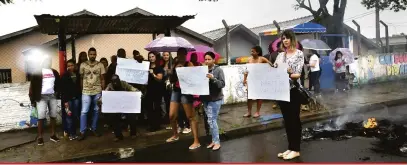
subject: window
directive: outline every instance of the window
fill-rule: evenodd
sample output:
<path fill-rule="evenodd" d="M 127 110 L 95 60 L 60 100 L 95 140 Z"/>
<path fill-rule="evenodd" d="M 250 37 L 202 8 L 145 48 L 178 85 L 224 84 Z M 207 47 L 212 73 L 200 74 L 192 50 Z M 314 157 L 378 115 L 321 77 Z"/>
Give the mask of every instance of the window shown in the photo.
<path fill-rule="evenodd" d="M 0 84 L 10 83 L 12 82 L 12 78 L 11 69 L 0 69 Z"/>

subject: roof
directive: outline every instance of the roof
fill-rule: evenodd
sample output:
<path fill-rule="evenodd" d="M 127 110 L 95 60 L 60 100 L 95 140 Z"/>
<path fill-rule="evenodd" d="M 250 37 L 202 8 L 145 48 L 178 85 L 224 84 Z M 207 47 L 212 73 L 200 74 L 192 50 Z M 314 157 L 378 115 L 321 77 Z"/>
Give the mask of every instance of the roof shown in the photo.
<path fill-rule="evenodd" d="M 214 44 L 214 41 L 211 39 L 203 35 L 191 30 L 187 28 L 182 26 L 178 26 L 176 29 L 193 37 L 199 40 L 212 45 Z M 156 15 L 140 8 L 136 7 L 136 8 L 126 11 L 122 13 L 118 14 L 118 16 L 139 15 L 143 15 L 150 16 Z"/>
<path fill-rule="evenodd" d="M 191 30 L 182 26 L 178 26 L 177 28 L 176 26 L 176 30 L 180 31 L 208 44 L 213 45 L 213 40 Z M 39 30 L 39 26 L 35 26 L 15 32 L 2 36 L 0 36 L 0 43 L 12 38 L 20 36 L 33 31 Z M 140 15 L 150 16 L 154 16 L 154 14 L 139 8 L 135 8 L 124 12 L 117 15 L 115 16 L 127 16 L 131 15 L 135 16 Z M 82 11 L 69 15 L 70 16 L 78 16 L 82 15 L 93 16 L 97 16 L 99 15 L 93 13 L 86 10 L 82 10 Z M 55 39 L 46 43 L 49 43 L 47 44 L 53 43 L 53 44 L 57 43 L 57 39 Z"/>
<path fill-rule="evenodd" d="M 203 35 L 216 41 L 217 40 L 224 36 L 225 34 L 226 36 L 226 29 L 224 28 L 220 28 L 218 29 L 217 29 L 203 33 Z M 231 31 L 238 26 L 242 24 L 237 24 L 235 25 L 230 25 L 229 27 L 230 31 Z"/>
<path fill-rule="evenodd" d="M 389 45 L 403 45 L 407 44 L 407 36 L 398 35 L 396 36 L 389 36 Z M 385 37 L 382 37 L 381 39 L 383 44 L 385 45 L 386 44 L 386 40 Z M 372 42 L 376 43 L 376 39 L 374 38 L 369 40 L 373 41 Z"/>
<path fill-rule="evenodd" d="M 1 36 L 0 37 L 0 43 L 4 42 L 15 37 L 17 37 L 34 31 L 39 30 L 39 28 L 37 24 L 36 26 L 34 26 L 21 30 L 11 33 Z M 82 11 L 77 12 L 70 15 L 70 16 L 85 15 L 97 15 L 93 13 L 86 10 L 82 10 Z"/>
<path fill-rule="evenodd" d="M 239 31 L 242 32 L 246 33 L 249 37 L 250 36 L 252 41 L 257 43 L 259 40 L 258 35 L 252 32 L 252 31 L 242 24 L 235 24 L 237 25 L 233 25 L 229 26 L 230 33 L 234 33 Z M 218 41 L 219 40 L 226 36 L 226 30 L 225 28 L 222 28 L 214 30 L 204 33 L 203 35 L 204 35 L 214 40 L 214 41 Z"/>
<path fill-rule="evenodd" d="M 134 15 L 122 16 L 101 16 L 87 15 L 65 16 L 60 16 L 45 14 L 41 15 L 35 15 L 35 17 L 42 33 L 51 35 L 55 35 L 59 34 L 59 29 L 64 26 L 65 34 L 143 34 L 164 33 L 168 29 L 174 29 L 182 24 L 188 20 L 194 18 L 194 16 L 184 16 L 180 17 L 176 16 L 147 16 L 139 14 Z"/>
<path fill-rule="evenodd" d="M 313 20 L 315 18 L 311 15 L 309 16 L 307 16 L 294 19 L 281 22 L 278 22 L 279 25 L 281 30 L 292 28 L 299 24 L 302 24 Z M 273 24 L 267 24 L 265 25 L 259 26 L 251 28 L 249 29 L 251 30 L 256 34 L 258 35 L 259 34 L 266 31 L 271 31 L 277 29 L 277 27 Z"/>

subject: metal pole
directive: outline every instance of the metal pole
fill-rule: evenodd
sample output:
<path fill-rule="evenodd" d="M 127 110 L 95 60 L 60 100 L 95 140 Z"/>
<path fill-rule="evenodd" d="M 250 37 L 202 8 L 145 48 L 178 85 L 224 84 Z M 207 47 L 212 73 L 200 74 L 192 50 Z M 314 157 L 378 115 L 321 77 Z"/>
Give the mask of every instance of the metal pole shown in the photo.
<path fill-rule="evenodd" d="M 404 36 L 406 40 L 405 49 L 406 53 L 407 51 L 407 36 L 405 34 Z"/>
<path fill-rule="evenodd" d="M 230 59 L 229 55 L 230 49 L 230 29 L 225 20 L 223 18 L 222 22 L 225 28 L 226 32 L 226 55 L 227 65 L 230 65 Z"/>
<path fill-rule="evenodd" d="M 71 42 L 72 55 L 72 59 L 76 64 L 76 53 L 75 40 L 76 36 L 74 35 L 71 36 L 72 41 Z"/>
<path fill-rule="evenodd" d="M 66 70 L 66 36 L 65 32 L 64 27 L 61 27 L 59 30 L 58 37 L 59 45 L 58 43 L 59 51 L 59 67 L 60 75 L 63 75 Z"/>
<path fill-rule="evenodd" d="M 277 21 L 273 20 L 273 23 L 274 25 L 277 29 L 277 33 L 280 34 L 281 30 L 281 28 L 278 23 Z"/>
<path fill-rule="evenodd" d="M 358 31 L 357 40 L 358 54 L 360 57 L 361 53 L 361 49 L 360 51 L 361 47 L 361 32 L 360 25 L 354 20 L 351 21 L 355 24 L 356 27 L 357 25 L 357 33 Z"/>
<path fill-rule="evenodd" d="M 380 40 L 381 42 L 380 35 L 380 13 L 379 4 L 379 0 L 376 0 L 375 5 L 375 9 L 376 23 L 375 21 L 376 25 L 376 44 L 379 44 Z M 379 53 L 381 52 L 381 48 L 379 48 Z"/>
<path fill-rule="evenodd" d="M 386 50 L 385 48 L 386 52 L 386 53 L 390 53 L 389 50 L 390 52 L 389 41 L 389 37 L 388 26 L 389 25 L 385 24 L 381 19 L 380 22 L 385 28 L 385 32 L 386 46 Z"/>
<path fill-rule="evenodd" d="M 164 36 L 166 37 L 170 37 L 171 36 L 171 32 L 170 29 L 166 29 Z"/>

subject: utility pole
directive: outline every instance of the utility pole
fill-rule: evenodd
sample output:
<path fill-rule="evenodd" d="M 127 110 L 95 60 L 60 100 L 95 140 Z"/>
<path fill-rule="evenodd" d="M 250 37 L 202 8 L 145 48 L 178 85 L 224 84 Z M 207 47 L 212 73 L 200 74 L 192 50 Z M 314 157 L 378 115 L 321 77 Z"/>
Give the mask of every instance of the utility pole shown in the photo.
<path fill-rule="evenodd" d="M 361 54 L 361 49 L 360 51 L 361 47 L 361 32 L 360 25 L 354 20 L 351 21 L 355 24 L 355 25 L 357 28 L 358 35 L 357 36 L 357 40 L 358 52 L 358 56 L 362 55 Z"/>
<path fill-rule="evenodd" d="M 379 1 L 381 0 L 376 0 L 375 4 L 375 8 L 376 24 L 376 44 L 378 45 L 380 42 L 381 41 L 380 36 L 380 16 Z M 379 50 L 379 53 L 381 53 L 381 48 L 377 49 Z"/>
<path fill-rule="evenodd" d="M 385 33 L 386 45 L 386 49 L 385 47 L 386 52 L 384 53 L 390 53 L 389 50 L 390 52 L 389 39 L 388 26 L 389 25 L 385 24 L 381 19 L 380 22 L 385 28 Z"/>
<path fill-rule="evenodd" d="M 225 28 L 226 32 L 226 43 L 225 41 L 226 45 L 225 44 L 226 48 L 226 59 L 227 65 L 230 65 L 229 53 L 230 51 L 230 35 L 229 33 L 230 29 L 225 20 L 223 18 L 222 22 Z"/>

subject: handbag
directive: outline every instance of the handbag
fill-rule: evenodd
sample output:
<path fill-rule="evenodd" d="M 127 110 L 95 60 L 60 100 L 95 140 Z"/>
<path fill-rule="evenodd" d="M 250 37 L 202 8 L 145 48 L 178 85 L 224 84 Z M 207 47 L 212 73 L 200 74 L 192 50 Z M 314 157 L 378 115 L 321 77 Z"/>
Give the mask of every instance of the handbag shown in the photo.
<path fill-rule="evenodd" d="M 309 104 L 311 101 L 311 93 L 297 82 L 298 81 L 294 81 L 295 89 L 296 90 L 297 90 L 299 94 L 298 98 L 299 96 L 299 102 L 304 105 L 307 104 Z"/>
<path fill-rule="evenodd" d="M 293 85 L 295 86 L 294 89 L 295 91 L 296 89 L 299 94 L 299 96 L 298 94 L 300 104 L 309 104 L 311 101 L 311 93 L 301 85 L 300 85 L 298 81 L 295 81 L 289 80 L 292 81 Z M 284 63 L 286 63 L 287 59 L 286 54 L 284 54 Z"/>

